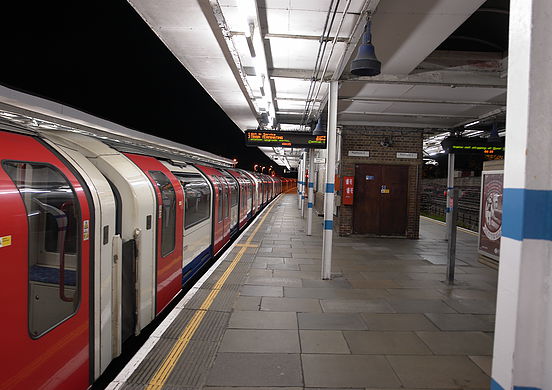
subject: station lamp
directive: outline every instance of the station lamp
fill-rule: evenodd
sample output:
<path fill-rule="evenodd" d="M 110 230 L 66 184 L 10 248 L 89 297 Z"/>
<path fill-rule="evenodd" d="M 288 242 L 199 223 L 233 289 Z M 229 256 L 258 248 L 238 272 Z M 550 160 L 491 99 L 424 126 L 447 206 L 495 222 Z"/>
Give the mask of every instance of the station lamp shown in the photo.
<path fill-rule="evenodd" d="M 350 70 L 352 74 L 359 76 L 375 76 L 381 73 L 381 62 L 376 58 L 375 49 L 371 41 L 371 23 L 369 19 L 366 24 L 362 38 L 361 45 L 359 46 L 358 53 L 355 59 L 351 62 L 351 66 Z"/>

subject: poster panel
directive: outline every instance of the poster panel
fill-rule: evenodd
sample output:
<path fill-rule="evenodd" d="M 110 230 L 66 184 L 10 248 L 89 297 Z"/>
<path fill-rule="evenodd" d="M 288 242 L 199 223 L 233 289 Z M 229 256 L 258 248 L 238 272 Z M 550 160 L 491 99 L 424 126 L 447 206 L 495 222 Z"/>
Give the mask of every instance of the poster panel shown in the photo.
<path fill-rule="evenodd" d="M 498 261 L 500 254 L 500 242 L 502 225 L 503 195 L 503 171 L 483 171 L 482 174 L 479 233 L 479 241 L 478 252 L 483 255 Z"/>

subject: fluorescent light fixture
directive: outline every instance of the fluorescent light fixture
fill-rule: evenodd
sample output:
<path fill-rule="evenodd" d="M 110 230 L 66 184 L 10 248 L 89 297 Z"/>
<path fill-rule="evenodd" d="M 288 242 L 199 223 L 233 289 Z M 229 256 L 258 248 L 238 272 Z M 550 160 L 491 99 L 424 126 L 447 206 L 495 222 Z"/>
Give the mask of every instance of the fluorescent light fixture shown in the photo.
<path fill-rule="evenodd" d="M 476 121 L 471 122 L 464 125 L 464 128 L 466 128 L 476 125 L 480 123 L 480 120 L 476 120 Z"/>

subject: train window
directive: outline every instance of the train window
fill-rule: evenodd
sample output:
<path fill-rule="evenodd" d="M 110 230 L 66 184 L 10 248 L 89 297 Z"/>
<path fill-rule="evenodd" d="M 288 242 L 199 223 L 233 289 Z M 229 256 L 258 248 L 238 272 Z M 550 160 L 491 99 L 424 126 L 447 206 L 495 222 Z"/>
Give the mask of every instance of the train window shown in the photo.
<path fill-rule="evenodd" d="M 231 200 L 231 206 L 235 206 L 238 205 L 239 194 L 238 185 L 237 181 L 232 177 L 228 175 L 226 179 L 227 183 L 229 184 Z"/>
<path fill-rule="evenodd" d="M 225 187 L 223 183 L 225 183 L 225 179 L 224 178 L 220 178 L 223 190 L 223 194 L 224 212 L 224 218 L 228 218 L 230 213 L 230 205 L 228 204 L 229 196 L 229 188 Z"/>
<path fill-rule="evenodd" d="M 217 222 L 222 222 L 223 218 L 223 188 L 221 183 L 217 177 L 216 176 L 212 176 L 213 183 L 216 188 L 218 192 L 217 194 L 218 198 L 217 197 L 218 205 Z"/>
<path fill-rule="evenodd" d="M 210 215 L 211 193 L 207 181 L 199 175 L 193 174 L 184 174 L 174 173 L 180 182 L 184 190 L 185 198 L 184 227 L 187 229 L 199 223 L 208 219 Z"/>
<path fill-rule="evenodd" d="M 74 314 L 78 308 L 80 297 L 80 230 L 81 222 L 79 202 L 73 189 L 64 175 L 54 166 L 44 163 L 5 161 L 1 164 L 19 191 L 26 208 L 28 223 L 28 286 L 29 290 L 28 311 L 28 322 L 29 332 L 33 338 L 38 338 Z"/>
<path fill-rule="evenodd" d="M 175 249 L 176 231 L 176 194 L 173 186 L 167 176 L 163 173 L 159 171 L 149 171 L 149 173 L 157 185 L 161 193 L 160 215 L 161 219 L 161 256 L 164 257 L 171 253 Z"/>

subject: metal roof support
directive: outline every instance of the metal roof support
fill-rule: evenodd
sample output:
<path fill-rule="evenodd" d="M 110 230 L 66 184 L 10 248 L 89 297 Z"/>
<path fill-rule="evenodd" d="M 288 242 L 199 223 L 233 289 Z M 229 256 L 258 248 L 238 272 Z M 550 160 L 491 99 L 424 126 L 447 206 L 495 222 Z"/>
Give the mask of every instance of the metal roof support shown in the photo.
<path fill-rule="evenodd" d="M 327 137 L 327 151 L 324 205 L 324 221 L 323 240 L 322 269 L 321 276 L 323 280 L 331 280 L 332 245 L 333 237 L 333 223 L 335 175 L 336 144 L 337 136 L 337 109 L 338 87 L 338 81 L 330 81 L 329 95 Z"/>
<path fill-rule="evenodd" d="M 306 235 L 311 237 L 312 233 L 312 222 L 313 214 L 314 192 L 314 155 L 315 149 L 309 149 L 309 167 L 308 171 L 309 173 L 308 186 L 307 221 L 307 226 Z"/>

